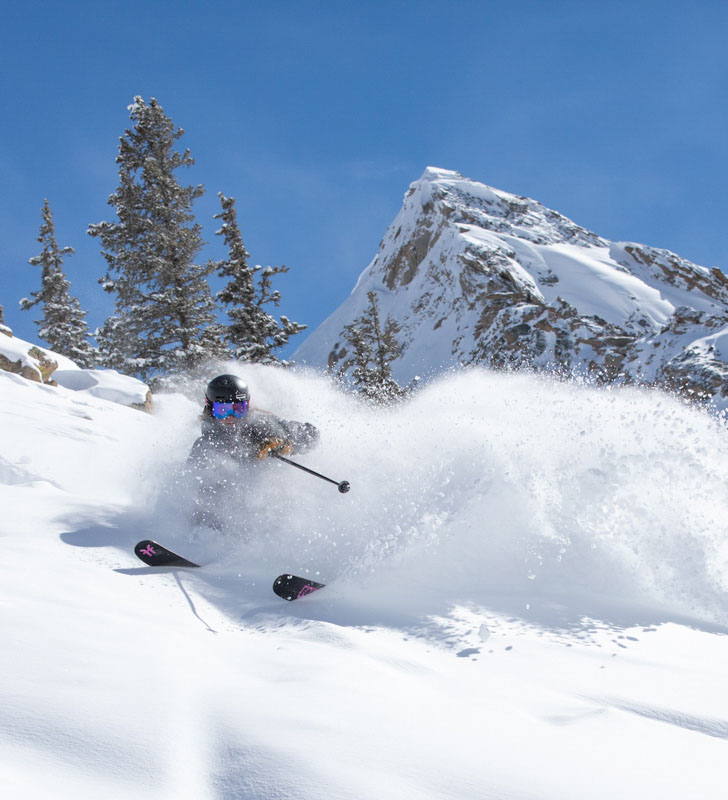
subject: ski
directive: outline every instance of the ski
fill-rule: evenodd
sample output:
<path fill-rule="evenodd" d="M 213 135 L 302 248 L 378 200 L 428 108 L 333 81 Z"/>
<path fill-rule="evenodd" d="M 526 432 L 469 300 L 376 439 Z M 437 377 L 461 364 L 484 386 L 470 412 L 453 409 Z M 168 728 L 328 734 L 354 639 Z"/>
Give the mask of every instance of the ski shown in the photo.
<path fill-rule="evenodd" d="M 318 583 L 314 581 L 289 574 L 282 574 L 275 579 L 273 586 L 274 593 L 280 597 L 288 601 L 299 599 L 315 591 L 324 588 L 325 584 Z"/>
<path fill-rule="evenodd" d="M 156 567 L 198 567 L 201 566 L 183 557 L 152 540 L 142 540 L 135 546 L 134 551 L 138 558 L 149 566 Z"/>
<path fill-rule="evenodd" d="M 152 540 L 142 540 L 134 547 L 134 551 L 138 558 L 150 567 L 172 567 L 199 568 L 200 565 L 185 558 Z M 325 584 L 290 574 L 282 574 L 275 579 L 273 586 L 274 593 L 280 597 L 288 601 L 299 599 L 320 589 L 324 588 Z"/>

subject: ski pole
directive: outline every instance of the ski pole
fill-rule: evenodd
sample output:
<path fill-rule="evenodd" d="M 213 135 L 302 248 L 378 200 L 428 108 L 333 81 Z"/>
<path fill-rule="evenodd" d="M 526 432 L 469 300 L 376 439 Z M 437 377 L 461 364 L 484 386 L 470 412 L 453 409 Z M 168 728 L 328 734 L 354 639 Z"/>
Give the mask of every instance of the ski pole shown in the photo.
<path fill-rule="evenodd" d="M 338 489 L 340 493 L 347 493 L 350 489 L 350 485 L 348 481 L 344 481 L 338 482 L 287 458 L 271 450 L 270 455 L 310 474 L 337 485 Z"/>

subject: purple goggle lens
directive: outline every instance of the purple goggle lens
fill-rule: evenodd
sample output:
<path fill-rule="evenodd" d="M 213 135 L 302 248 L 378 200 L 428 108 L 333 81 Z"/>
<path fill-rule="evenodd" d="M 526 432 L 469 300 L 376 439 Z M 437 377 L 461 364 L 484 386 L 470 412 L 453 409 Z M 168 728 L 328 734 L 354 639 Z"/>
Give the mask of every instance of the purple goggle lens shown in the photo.
<path fill-rule="evenodd" d="M 243 401 L 241 402 L 234 402 L 230 403 L 216 402 L 213 403 L 211 412 L 213 417 L 220 419 L 224 419 L 230 416 L 234 416 L 237 418 L 242 418 L 248 412 L 248 401 Z"/>

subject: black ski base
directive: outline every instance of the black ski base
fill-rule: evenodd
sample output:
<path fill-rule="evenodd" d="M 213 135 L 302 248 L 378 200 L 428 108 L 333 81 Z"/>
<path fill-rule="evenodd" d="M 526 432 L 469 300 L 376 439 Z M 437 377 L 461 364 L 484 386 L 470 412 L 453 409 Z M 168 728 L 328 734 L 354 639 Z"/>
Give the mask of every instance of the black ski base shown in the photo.
<path fill-rule="evenodd" d="M 201 566 L 177 554 L 154 541 L 150 540 L 142 540 L 135 546 L 134 551 L 138 558 L 149 566 L 156 567 L 198 567 Z"/>
<path fill-rule="evenodd" d="M 324 588 L 325 584 L 318 583 L 309 579 L 303 578 L 289 574 L 284 574 L 277 577 L 273 585 L 273 590 L 276 595 L 288 601 L 299 599 L 320 589 Z"/>

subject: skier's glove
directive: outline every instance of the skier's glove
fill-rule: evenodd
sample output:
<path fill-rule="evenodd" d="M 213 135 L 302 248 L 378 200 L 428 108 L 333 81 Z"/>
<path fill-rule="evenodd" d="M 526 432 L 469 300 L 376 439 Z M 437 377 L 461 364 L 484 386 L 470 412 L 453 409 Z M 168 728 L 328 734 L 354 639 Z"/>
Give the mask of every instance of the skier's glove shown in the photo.
<path fill-rule="evenodd" d="M 262 443 L 257 456 L 258 459 L 264 459 L 274 452 L 283 455 L 291 455 L 293 452 L 293 446 L 291 442 L 285 441 L 279 438 L 273 438 Z"/>

